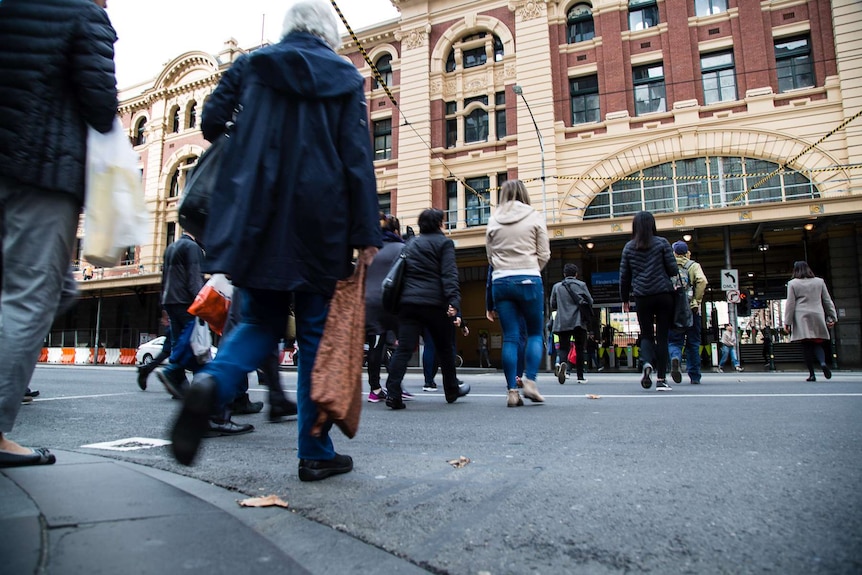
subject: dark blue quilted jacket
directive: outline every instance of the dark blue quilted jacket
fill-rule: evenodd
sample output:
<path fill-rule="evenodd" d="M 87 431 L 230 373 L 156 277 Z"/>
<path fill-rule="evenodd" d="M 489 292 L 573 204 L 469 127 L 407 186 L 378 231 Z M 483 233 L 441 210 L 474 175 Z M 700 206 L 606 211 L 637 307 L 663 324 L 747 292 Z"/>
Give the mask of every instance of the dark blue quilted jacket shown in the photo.
<path fill-rule="evenodd" d="M 117 95 L 112 46 L 117 38 L 105 11 L 90 0 L 1 0 L 0 5 L 0 174 L 29 185 L 72 194 L 83 203 L 87 124 L 103 133 L 110 131 L 117 112 Z"/>
<path fill-rule="evenodd" d="M 669 242 L 663 237 L 654 236 L 650 248 L 642 251 L 636 249 L 633 241 L 629 241 L 623 249 L 620 266 L 620 291 L 621 301 L 626 302 L 632 297 L 645 296 L 673 292 L 673 287 L 669 276 L 676 276 L 678 267 Z"/>

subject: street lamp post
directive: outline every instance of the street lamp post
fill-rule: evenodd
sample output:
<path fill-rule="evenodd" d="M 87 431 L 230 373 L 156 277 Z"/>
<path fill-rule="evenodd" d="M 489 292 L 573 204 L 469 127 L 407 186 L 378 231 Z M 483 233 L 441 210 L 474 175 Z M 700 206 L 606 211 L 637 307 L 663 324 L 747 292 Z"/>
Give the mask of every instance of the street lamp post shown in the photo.
<path fill-rule="evenodd" d="M 547 207 L 546 188 L 545 167 L 544 148 L 542 135 L 537 124 L 528 102 L 525 97 L 521 86 L 516 84 L 512 86 L 513 92 L 517 95 L 521 97 L 525 104 L 534 126 L 537 135 L 540 148 L 541 169 L 543 211 L 546 221 L 547 219 Z M 555 224 L 555 213 L 552 216 L 552 220 Z"/>

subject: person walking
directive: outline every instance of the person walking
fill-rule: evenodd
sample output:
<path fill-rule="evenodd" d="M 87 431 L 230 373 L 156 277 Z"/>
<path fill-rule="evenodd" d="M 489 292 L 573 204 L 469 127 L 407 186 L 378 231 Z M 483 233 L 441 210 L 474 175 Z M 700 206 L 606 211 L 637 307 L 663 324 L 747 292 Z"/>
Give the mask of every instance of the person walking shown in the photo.
<path fill-rule="evenodd" d="M 717 370 L 721 374 L 723 371 L 722 366 L 726 363 L 729 358 L 736 371 L 740 372 L 744 371 L 739 362 L 736 351 L 737 336 L 736 331 L 731 324 L 727 323 L 721 335 L 720 341 L 722 345 L 721 353 Z"/>
<path fill-rule="evenodd" d="M 552 287 L 550 298 L 550 309 L 555 312 L 552 331 L 557 335 L 560 344 L 559 355 L 559 366 L 556 371 L 559 383 L 564 385 L 567 375 L 569 354 L 572 343 L 575 345 L 577 361 L 574 367 L 578 384 L 587 383 L 584 373 L 584 366 L 587 360 L 585 347 L 587 330 L 592 317 L 586 313 L 592 310 L 593 299 L 585 283 L 577 278 L 578 270 L 577 265 L 570 263 L 564 266 L 564 279 Z"/>
<path fill-rule="evenodd" d="M 370 390 L 366 400 L 371 403 L 385 402 L 386 394 L 381 385 L 380 375 L 387 348 L 387 332 L 392 331 L 397 333 L 398 329 L 397 317 L 383 308 L 381 297 L 382 292 L 381 284 L 395 260 L 399 258 L 405 243 L 400 234 L 400 222 L 397 217 L 390 214 L 383 216 L 381 223 L 382 247 L 367 270 L 365 285 L 365 312 L 366 342 L 368 346 L 367 361 L 367 371 Z"/>
<path fill-rule="evenodd" d="M 85 193 L 85 167 L 88 125 L 102 134 L 112 131 L 118 103 L 113 59 L 116 34 L 104 9 L 90 0 L 3 0 L 0 4 L 0 115 L 0 226 L 3 261 L 2 288 L 2 318 L 0 330 L 0 467 L 52 464 L 57 458 L 47 448 L 26 448 L 9 438 L 33 373 L 45 337 L 57 312 Z"/>
<path fill-rule="evenodd" d="M 686 328 L 671 327 L 668 334 L 669 350 L 669 355 L 671 363 L 671 377 L 675 383 L 680 383 L 682 379 L 681 370 L 682 354 L 684 349 L 688 376 L 691 384 L 700 384 L 702 379 L 700 355 L 701 333 L 701 321 L 700 308 L 708 281 L 700 264 L 691 259 L 691 255 L 686 241 L 678 240 L 672 247 L 678 268 L 679 273 L 687 278 L 692 319 L 691 325 Z"/>
<path fill-rule="evenodd" d="M 326 0 L 298 0 L 286 12 L 281 42 L 251 52 L 242 73 L 239 106 L 221 111 L 222 118 L 240 107 L 211 201 L 204 238 L 207 249 L 206 271 L 231 275 L 232 282 L 244 291 L 240 324 L 222 340 L 217 357 L 195 374 L 193 385 L 171 430 L 173 454 L 181 464 L 190 465 L 196 456 L 211 413 L 220 411 L 233 399 L 246 374 L 258 366 L 284 332 L 293 295 L 299 359 L 297 373 L 298 430 L 297 435 L 298 476 L 301 481 L 316 481 L 353 470 L 353 458 L 336 452 L 330 434 L 331 424 L 324 425 L 319 435 L 311 435 L 318 416 L 318 406 L 311 400 L 311 376 L 336 282 L 352 275 L 354 249 L 361 265 L 370 265 L 381 244 L 378 204 L 363 78 L 352 64 L 334 52 L 341 42 L 337 16 Z M 205 107 L 204 115 L 217 110 Z"/>
<path fill-rule="evenodd" d="M 837 323 L 837 315 L 834 303 L 823 280 L 817 277 L 805 261 L 796 261 L 793 268 L 792 278 L 788 284 L 784 314 L 786 327 L 790 332 L 790 341 L 801 341 L 805 362 L 810 374 L 806 381 L 816 381 L 814 369 L 814 359 L 816 358 L 826 379 L 830 379 L 832 375 L 826 359 L 823 344 L 831 339 L 829 329 Z"/>
<path fill-rule="evenodd" d="M 673 287 L 670 277 L 676 275 L 678 267 L 669 242 L 663 237 L 658 236 L 654 217 L 650 212 L 640 211 L 632 219 L 632 239 L 626 243 L 622 253 L 620 267 L 620 293 L 624 313 L 630 311 L 630 298 L 634 299 L 640 332 L 640 359 L 642 363 L 641 385 L 645 389 L 652 388 L 652 372 L 657 372 L 656 391 L 667 391 L 671 389 L 665 380 L 668 361 L 668 332 L 673 319 L 674 303 Z"/>
<path fill-rule="evenodd" d="M 589 331 L 587 334 L 586 348 L 587 358 L 587 365 L 589 369 L 601 370 L 598 357 L 598 342 L 593 331 Z"/>
<path fill-rule="evenodd" d="M 444 391 L 447 402 L 452 403 L 469 393 L 471 387 L 467 384 L 459 385 L 455 371 L 454 334 L 453 323 L 459 315 L 461 297 L 455 255 L 454 243 L 443 234 L 444 212 L 438 209 L 426 209 L 421 212 L 418 219 L 420 233 L 407 244 L 406 261 L 400 305 L 398 311 L 398 343 L 390 363 L 386 386 L 387 392 L 386 405 L 394 410 L 405 409 L 402 394 L 402 384 L 409 360 L 418 345 L 420 336 L 426 327 L 435 350 L 435 356 L 441 367 Z"/>
<path fill-rule="evenodd" d="M 171 344 L 170 321 L 166 311 L 162 310 L 160 323 L 166 331 L 161 351 L 154 357 L 150 363 L 138 366 L 137 384 L 142 391 L 146 391 L 148 378 L 151 373 L 160 366 L 162 362 L 170 357 L 172 349 Z"/>
<path fill-rule="evenodd" d="M 205 282 L 201 269 L 204 256 L 203 249 L 189 232 L 183 231 L 182 236 L 167 247 L 163 257 L 163 274 L 161 303 L 169 319 L 171 344 L 171 360 L 167 366 L 155 368 L 156 376 L 174 400 L 183 398 L 189 386 L 185 371 L 196 371 L 201 367 L 196 359 L 182 359 L 193 357 L 188 348 L 190 344 L 186 339 L 181 337 L 197 319 L 187 311 Z"/>
<path fill-rule="evenodd" d="M 492 367 L 489 355 L 489 344 L 487 332 L 483 331 L 479 333 L 478 339 L 479 365 L 480 368 L 484 367 L 491 368 Z"/>
<path fill-rule="evenodd" d="M 544 294 L 541 272 L 550 258 L 550 247 L 544 219 L 530 204 L 530 198 L 525 186 L 520 180 L 508 180 L 501 185 L 498 205 L 488 223 L 486 231 L 486 253 L 492 269 L 492 295 L 495 312 L 488 315 L 489 320 L 499 319 L 503 331 L 502 360 L 507 389 L 507 407 L 517 407 L 523 405 L 518 386 L 518 349 L 520 341 L 520 325 L 523 320 L 526 332 L 526 342 L 524 354 L 524 372 L 521 381 L 524 396 L 534 402 L 545 402 L 535 383 L 543 351 L 544 331 Z"/>

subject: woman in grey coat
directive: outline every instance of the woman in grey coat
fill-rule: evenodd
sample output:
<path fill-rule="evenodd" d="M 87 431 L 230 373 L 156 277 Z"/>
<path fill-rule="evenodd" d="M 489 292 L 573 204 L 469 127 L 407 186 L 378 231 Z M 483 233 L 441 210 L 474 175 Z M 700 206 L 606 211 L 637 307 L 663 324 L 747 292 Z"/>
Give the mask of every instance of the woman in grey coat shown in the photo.
<path fill-rule="evenodd" d="M 791 341 L 801 341 L 806 365 L 809 371 L 808 381 L 816 381 L 813 363 L 814 357 L 816 357 L 826 379 L 830 379 L 832 374 L 826 362 L 823 342 L 830 339 L 829 329 L 837 322 L 836 309 L 823 280 L 815 276 L 808 264 L 804 261 L 796 261 L 794 265 L 792 278 L 789 283 L 785 311 L 785 324 L 791 335 Z"/>

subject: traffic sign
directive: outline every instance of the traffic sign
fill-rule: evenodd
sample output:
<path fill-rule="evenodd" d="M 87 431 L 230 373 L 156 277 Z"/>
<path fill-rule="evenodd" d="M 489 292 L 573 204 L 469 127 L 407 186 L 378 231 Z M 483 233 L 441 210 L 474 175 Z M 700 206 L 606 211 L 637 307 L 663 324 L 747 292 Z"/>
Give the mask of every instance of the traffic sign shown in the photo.
<path fill-rule="evenodd" d="M 739 286 L 738 279 L 738 270 L 734 269 L 721 269 L 721 289 L 725 291 L 734 290 L 738 290 Z"/>
<path fill-rule="evenodd" d="M 733 289 L 727 291 L 727 302 L 736 304 L 741 302 L 740 293 L 738 290 Z"/>

